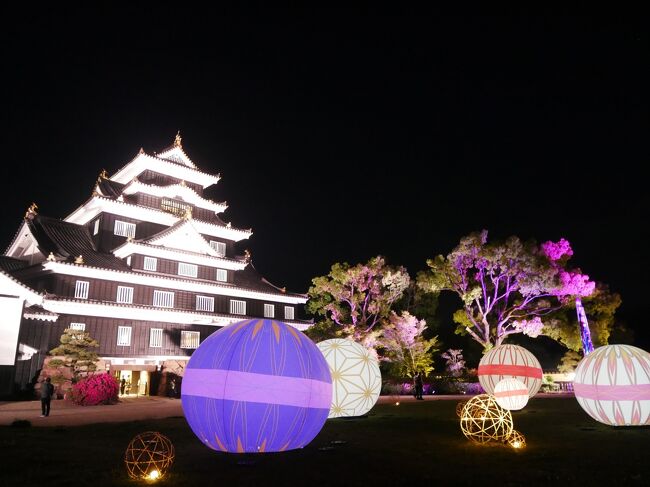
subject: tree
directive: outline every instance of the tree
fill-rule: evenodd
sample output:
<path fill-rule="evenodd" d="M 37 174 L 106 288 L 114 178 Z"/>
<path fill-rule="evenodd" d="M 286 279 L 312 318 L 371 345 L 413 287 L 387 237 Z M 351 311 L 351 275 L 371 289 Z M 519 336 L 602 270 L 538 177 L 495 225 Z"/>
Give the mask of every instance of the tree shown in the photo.
<path fill-rule="evenodd" d="M 419 273 L 417 282 L 422 289 L 433 292 L 453 291 L 462 299 L 463 307 L 454 314 L 454 320 L 458 325 L 456 332 L 462 334 L 467 333 L 487 350 L 502 343 L 509 335 L 520 333 L 535 337 L 542 333 L 544 326 L 542 318 L 566 305 L 575 296 L 589 296 L 596 285 L 577 269 L 566 269 L 567 261 L 573 253 L 568 241 L 562 239 L 556 243 L 549 241 L 539 246 L 533 241 L 524 243 L 517 237 L 511 237 L 502 243 L 487 243 L 488 232 L 484 230 L 462 238 L 458 246 L 446 257 L 440 255 L 427 261 L 430 271 Z"/>
<path fill-rule="evenodd" d="M 377 344 L 380 349 L 385 360 L 390 361 L 400 376 L 413 377 L 416 372 L 420 372 L 427 376 L 434 369 L 432 353 L 438 350 L 436 347 L 438 343 L 437 337 L 428 340 L 424 338 L 422 334 L 427 327 L 425 320 L 419 320 L 408 312 L 402 312 L 400 316 L 392 311 L 388 321 L 383 327 L 378 337 Z"/>
<path fill-rule="evenodd" d="M 54 367 L 68 367 L 72 372 L 73 382 L 77 382 L 82 375 L 96 370 L 96 363 L 98 359 L 98 355 L 94 350 L 100 345 L 96 340 L 90 337 L 90 334 L 84 331 L 72 329 L 65 329 L 60 339 L 60 345 L 50 351 L 49 354 L 55 356 L 63 356 L 63 359 L 54 359 L 49 362 L 49 366 Z"/>
<path fill-rule="evenodd" d="M 345 263 L 333 265 L 328 275 L 314 278 L 309 291 L 308 312 L 323 318 L 307 332 L 312 339 L 329 338 L 337 336 L 350 336 L 356 341 L 366 344 L 377 333 L 382 321 L 387 318 L 394 303 L 401 298 L 410 281 L 410 277 L 404 267 L 388 267 L 381 256 L 370 259 L 366 264 L 349 265 Z"/>
<path fill-rule="evenodd" d="M 610 291 L 608 285 L 598 282 L 592 295 L 585 297 L 582 301 L 588 321 L 593 343 L 596 347 L 608 344 L 610 335 L 615 330 L 615 313 L 622 302 L 620 295 Z M 567 306 L 551 314 L 547 320 L 543 332 L 546 335 L 562 344 L 571 350 L 580 351 L 582 347 L 582 343 L 575 305 L 568 304 Z"/>
<path fill-rule="evenodd" d="M 446 367 L 448 372 L 451 376 L 458 377 L 462 375 L 465 368 L 466 363 L 464 359 L 463 360 L 462 349 L 449 349 L 440 356 L 446 360 Z"/>
<path fill-rule="evenodd" d="M 558 372 L 562 373 L 567 374 L 574 372 L 576 367 L 583 357 L 580 353 L 574 350 L 568 350 L 561 359 L 561 363 L 558 367 Z"/>

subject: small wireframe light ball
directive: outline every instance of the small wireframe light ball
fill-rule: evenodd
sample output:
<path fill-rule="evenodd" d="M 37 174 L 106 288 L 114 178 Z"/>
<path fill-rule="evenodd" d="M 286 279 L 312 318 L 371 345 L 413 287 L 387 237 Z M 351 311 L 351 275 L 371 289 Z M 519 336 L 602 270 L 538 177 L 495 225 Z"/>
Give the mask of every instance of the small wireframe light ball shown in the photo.
<path fill-rule="evenodd" d="M 502 408 L 509 410 L 520 410 L 525 407 L 529 399 L 528 390 L 525 384 L 519 380 L 514 378 L 506 378 L 497 383 L 494 389 L 494 395 L 497 402 Z"/>
<path fill-rule="evenodd" d="M 129 477 L 133 479 L 156 480 L 163 478 L 173 463 L 174 457 L 174 448 L 169 438 L 157 432 L 150 431 L 137 435 L 128 445 L 125 455 L 125 463 Z"/>
<path fill-rule="evenodd" d="M 526 440 L 524 435 L 517 430 L 513 430 L 511 434 L 508 438 L 507 441 L 510 447 L 514 449 L 522 449 L 526 447 Z"/>
<path fill-rule="evenodd" d="M 493 396 L 486 394 L 481 394 L 470 399 L 463 408 L 461 413 L 460 424 L 463 434 L 469 439 L 478 443 L 485 443 L 491 441 L 502 441 L 507 439 L 511 434 L 513 430 L 513 424 L 511 412 L 504 409 L 499 406 Z"/>
<path fill-rule="evenodd" d="M 462 411 L 467 402 L 468 401 L 459 401 L 456 406 L 455 410 L 456 414 L 459 418 L 462 417 Z"/>

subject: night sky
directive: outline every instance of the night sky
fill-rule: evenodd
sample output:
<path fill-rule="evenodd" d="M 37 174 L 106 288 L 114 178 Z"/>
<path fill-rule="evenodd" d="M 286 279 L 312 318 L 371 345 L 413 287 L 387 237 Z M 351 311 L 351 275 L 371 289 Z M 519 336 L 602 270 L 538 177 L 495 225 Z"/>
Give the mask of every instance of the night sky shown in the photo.
<path fill-rule="evenodd" d="M 63 218 L 88 198 L 101 168 L 112 174 L 143 148 L 150 153 L 168 147 L 181 129 L 184 149 L 203 171 L 222 174 L 221 182 L 206 193 L 209 198 L 230 203 L 224 219 L 255 233 L 248 243 L 256 268 L 275 284 L 305 293 L 313 276 L 325 274 L 334 261 L 360 262 L 379 254 L 414 273 L 426 267 L 425 259 L 450 251 L 464 234 L 486 227 L 494 239 L 513 235 L 542 241 L 564 237 L 573 242 L 575 265 L 623 296 L 618 318 L 636 330 L 636 344 L 649 348 L 650 334 L 646 328 L 649 199 L 643 170 L 648 158 L 648 33 L 639 16 L 620 17 L 613 13 L 604 19 L 515 17 L 449 17 L 422 13 L 406 16 L 341 11 L 261 11 L 245 16 L 171 8 L 86 11 L 57 6 L 56 10 L 6 12 L 3 36 L 4 127 L 1 231 L 5 246 L 10 242 L 29 203 L 37 202 L 41 214 Z"/>

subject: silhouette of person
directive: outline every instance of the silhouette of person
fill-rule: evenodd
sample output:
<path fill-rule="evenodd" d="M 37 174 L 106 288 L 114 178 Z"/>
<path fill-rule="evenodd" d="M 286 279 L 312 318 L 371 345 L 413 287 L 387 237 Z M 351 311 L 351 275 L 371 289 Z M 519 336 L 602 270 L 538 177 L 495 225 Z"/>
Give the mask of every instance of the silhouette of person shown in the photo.
<path fill-rule="evenodd" d="M 126 383 L 126 379 L 124 378 L 121 379 L 120 387 L 120 391 L 121 395 L 124 395 L 125 391 Z"/>
<path fill-rule="evenodd" d="M 41 389 L 41 403 L 42 413 L 41 417 L 45 417 L 49 416 L 50 410 L 50 405 L 51 399 L 54 393 L 54 387 L 51 383 L 51 378 L 48 376 L 42 384 Z"/>
<path fill-rule="evenodd" d="M 420 372 L 416 372 L 414 379 L 415 396 L 416 400 L 423 400 L 423 380 L 422 375 Z"/>

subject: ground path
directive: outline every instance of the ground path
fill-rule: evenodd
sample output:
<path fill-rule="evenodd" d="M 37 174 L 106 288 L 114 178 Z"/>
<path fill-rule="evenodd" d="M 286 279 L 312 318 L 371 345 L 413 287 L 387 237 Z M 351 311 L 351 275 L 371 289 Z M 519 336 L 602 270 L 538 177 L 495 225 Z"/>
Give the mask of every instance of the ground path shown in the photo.
<path fill-rule="evenodd" d="M 16 420 L 29 420 L 34 427 L 60 426 L 76 426 L 97 423 L 122 422 L 167 418 L 183 415 L 180 399 L 154 396 L 142 396 L 121 398 L 118 404 L 107 406 L 78 406 L 64 400 L 52 400 L 50 417 L 40 417 L 41 413 L 40 400 L 30 401 L 0 402 L 0 425 L 9 425 Z M 415 402 L 414 396 L 380 396 L 378 403 Z M 440 400 L 465 400 L 469 396 L 459 395 L 425 396 L 425 401 Z M 566 397 L 566 394 L 540 394 L 536 397 Z"/>

